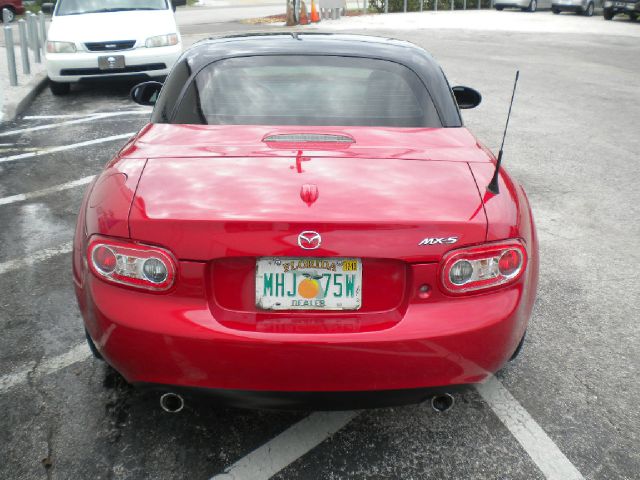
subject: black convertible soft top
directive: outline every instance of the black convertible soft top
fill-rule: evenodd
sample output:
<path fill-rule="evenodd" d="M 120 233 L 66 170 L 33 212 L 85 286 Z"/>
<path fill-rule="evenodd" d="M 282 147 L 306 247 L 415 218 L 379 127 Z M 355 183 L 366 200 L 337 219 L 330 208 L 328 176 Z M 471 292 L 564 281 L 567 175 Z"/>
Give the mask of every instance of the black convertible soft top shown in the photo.
<path fill-rule="evenodd" d="M 361 35 L 320 33 L 291 33 L 250 34 L 227 36 L 203 40 L 197 43 L 182 54 L 165 83 L 151 118 L 153 123 L 172 123 L 172 112 L 197 74 L 203 69 L 212 63 L 231 58 L 278 55 L 297 55 L 332 56 L 377 59 L 398 63 L 412 70 L 424 84 L 438 112 L 443 127 L 462 127 L 461 116 L 447 80 L 441 68 L 429 53 L 420 47 L 409 42 L 386 38 Z"/>

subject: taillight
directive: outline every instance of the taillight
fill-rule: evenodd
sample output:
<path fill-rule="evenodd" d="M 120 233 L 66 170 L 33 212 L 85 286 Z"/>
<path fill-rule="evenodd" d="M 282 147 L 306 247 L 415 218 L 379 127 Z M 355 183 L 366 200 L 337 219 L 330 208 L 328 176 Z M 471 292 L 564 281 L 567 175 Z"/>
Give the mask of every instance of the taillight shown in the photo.
<path fill-rule="evenodd" d="M 516 281 L 526 269 L 527 257 L 526 250 L 520 241 L 515 240 L 506 241 L 465 248 L 451 251 L 444 257 L 441 270 L 441 281 L 445 290 L 451 293 L 459 293 L 472 292 L 510 284 Z"/>
<path fill-rule="evenodd" d="M 154 291 L 166 291 L 173 285 L 176 275 L 176 269 L 175 262 L 170 253 L 163 249 L 146 245 L 132 243 L 115 239 L 99 237 L 95 237 L 90 241 L 87 251 L 87 258 L 90 269 L 97 277 L 109 282 Z"/>

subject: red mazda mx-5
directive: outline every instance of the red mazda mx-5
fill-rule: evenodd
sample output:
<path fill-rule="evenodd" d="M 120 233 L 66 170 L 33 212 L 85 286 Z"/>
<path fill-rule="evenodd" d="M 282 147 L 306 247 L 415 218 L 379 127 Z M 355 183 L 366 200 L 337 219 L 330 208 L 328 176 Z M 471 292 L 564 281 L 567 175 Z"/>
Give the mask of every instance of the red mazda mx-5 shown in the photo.
<path fill-rule="evenodd" d="M 480 94 L 467 87 L 450 87 L 441 69 L 427 52 L 410 43 L 362 36 L 317 34 L 242 35 L 203 41 L 184 53 L 163 85 L 152 81 L 136 86 L 131 95 L 140 104 L 155 105 L 150 123 L 125 145 L 88 189 L 80 211 L 74 243 L 73 268 L 77 295 L 91 349 L 133 384 L 159 389 L 165 410 L 180 410 L 184 394 L 205 393 L 239 406 L 341 408 L 415 402 L 485 380 L 520 350 L 534 302 L 538 272 L 538 247 L 531 211 L 523 188 L 500 170 L 497 193 L 487 189 L 496 168 L 496 159 L 463 125 L 459 110 L 480 104 Z"/>

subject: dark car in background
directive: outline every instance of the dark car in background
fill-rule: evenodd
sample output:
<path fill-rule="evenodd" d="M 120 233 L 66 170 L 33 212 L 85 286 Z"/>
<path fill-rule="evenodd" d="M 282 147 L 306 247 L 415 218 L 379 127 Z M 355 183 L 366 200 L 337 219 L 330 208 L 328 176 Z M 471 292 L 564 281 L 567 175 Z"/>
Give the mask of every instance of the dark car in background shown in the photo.
<path fill-rule="evenodd" d="M 9 13 L 7 18 L 10 23 L 15 20 L 16 15 L 23 15 L 25 12 L 25 8 L 22 0 L 0 0 L 0 13 L 4 10 L 7 9 Z M 0 20 L 1 22 L 4 17 L 0 14 Z"/>
<path fill-rule="evenodd" d="M 632 21 L 636 21 L 640 15 L 640 0 L 616 0 L 612 1 L 605 1 L 603 13 L 605 20 L 612 20 L 615 15 L 622 14 L 627 14 Z"/>

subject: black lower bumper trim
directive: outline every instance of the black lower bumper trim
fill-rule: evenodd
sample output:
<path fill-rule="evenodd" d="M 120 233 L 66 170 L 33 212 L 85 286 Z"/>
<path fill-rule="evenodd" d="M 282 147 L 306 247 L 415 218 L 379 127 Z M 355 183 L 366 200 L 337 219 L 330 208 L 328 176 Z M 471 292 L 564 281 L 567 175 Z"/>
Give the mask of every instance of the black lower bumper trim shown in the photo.
<path fill-rule="evenodd" d="M 74 68 L 62 69 L 60 73 L 61 76 L 70 76 L 107 75 L 122 74 L 164 70 L 168 67 L 163 63 L 154 63 L 152 64 L 147 64 L 128 66 L 122 69 L 106 70 L 102 70 L 98 68 Z"/>
<path fill-rule="evenodd" d="M 411 389 L 368 391 L 335 391 L 329 392 L 319 391 L 307 392 L 253 391 L 175 386 L 158 384 L 140 383 L 135 387 L 166 393 L 171 392 L 179 394 L 189 401 L 200 402 L 204 401 L 216 405 L 252 409 L 281 410 L 346 410 L 370 408 L 381 408 L 420 403 L 437 394 L 458 392 L 469 389 L 472 385 L 456 385 Z"/>

